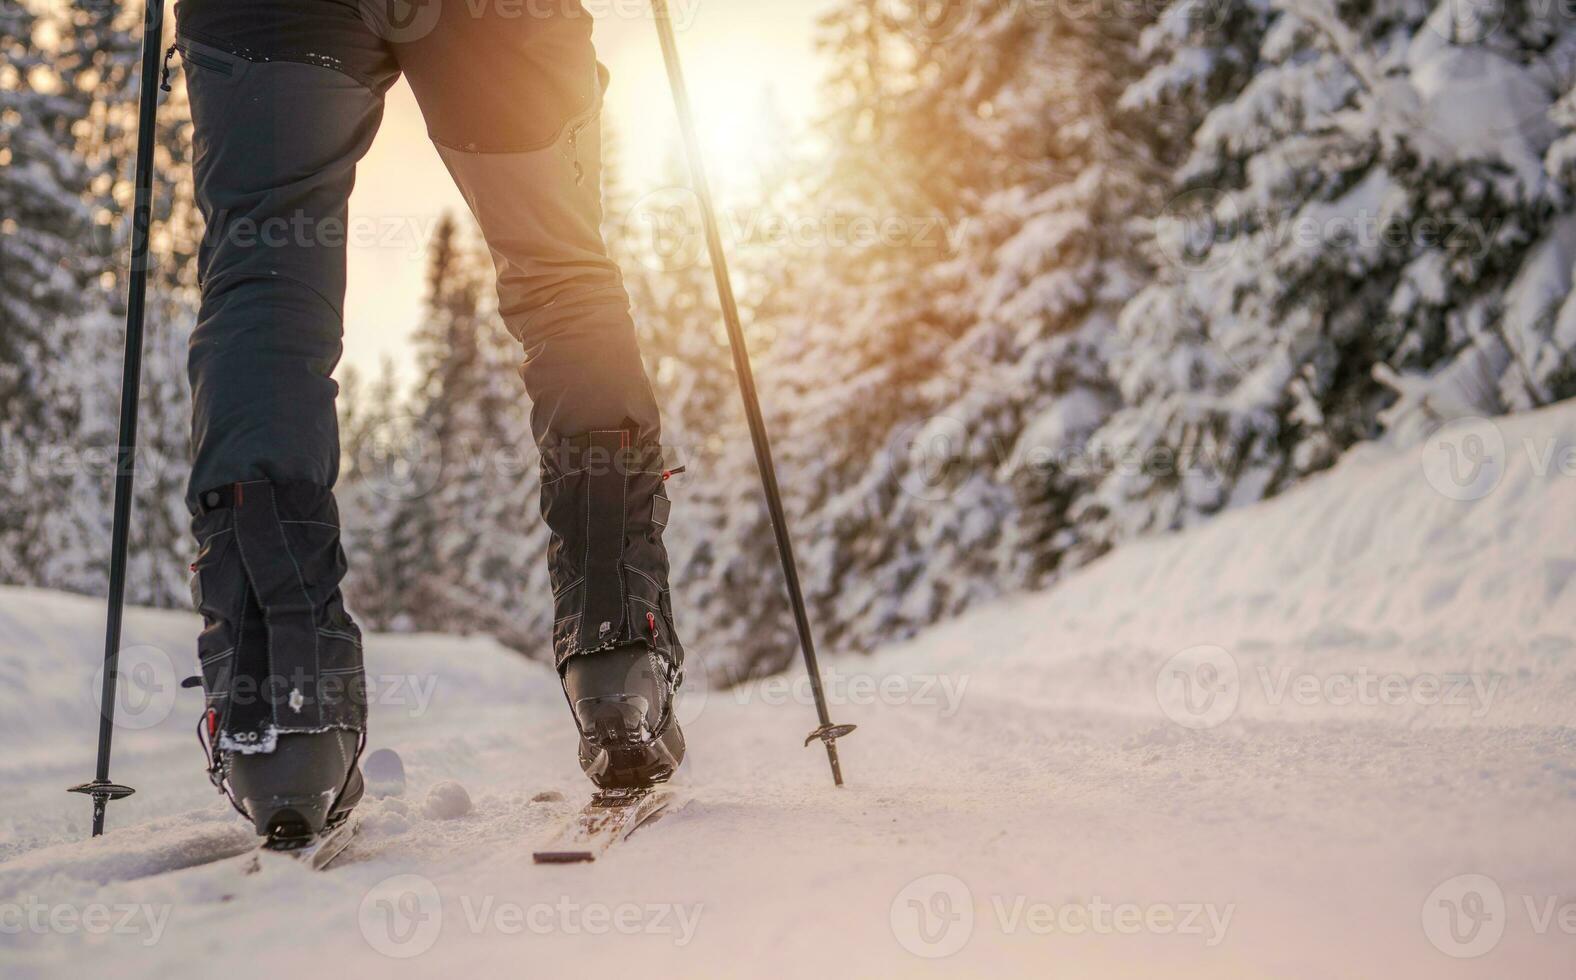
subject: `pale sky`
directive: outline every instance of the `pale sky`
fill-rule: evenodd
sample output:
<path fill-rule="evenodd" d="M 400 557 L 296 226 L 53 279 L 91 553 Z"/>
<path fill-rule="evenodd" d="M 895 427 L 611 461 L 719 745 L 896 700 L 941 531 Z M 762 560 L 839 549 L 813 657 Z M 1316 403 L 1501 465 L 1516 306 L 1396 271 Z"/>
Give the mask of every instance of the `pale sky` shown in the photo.
<path fill-rule="evenodd" d="M 425 245 L 445 208 L 464 215 L 466 208 L 426 136 L 425 127 L 408 87 L 403 82 L 391 93 L 379 139 L 360 169 L 351 211 L 364 243 L 351 249 L 345 363 L 372 375 L 386 356 L 408 365 L 410 334 L 418 323 L 424 287 Z M 791 122 L 802 122 L 814 112 L 822 71 L 813 50 L 814 22 L 831 0 L 672 0 L 680 43 L 715 178 L 722 184 L 749 159 L 750 147 L 766 139 L 758 110 L 768 93 Z M 638 189 L 676 151 L 677 125 L 657 37 L 644 0 L 586 0 L 586 6 L 598 14 L 596 38 L 600 58 L 614 73 L 608 108 L 623 141 L 621 159 L 625 180 Z"/>

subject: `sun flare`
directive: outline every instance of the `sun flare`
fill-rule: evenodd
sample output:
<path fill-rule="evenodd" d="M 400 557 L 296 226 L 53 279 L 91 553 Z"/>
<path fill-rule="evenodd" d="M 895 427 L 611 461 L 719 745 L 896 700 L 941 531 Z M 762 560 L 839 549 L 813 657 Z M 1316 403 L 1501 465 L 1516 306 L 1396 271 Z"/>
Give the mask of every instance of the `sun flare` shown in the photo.
<path fill-rule="evenodd" d="M 777 44 L 742 45 L 710 41 L 700 26 L 679 41 L 710 177 L 722 194 L 746 193 L 773 162 L 782 159 L 797 129 L 816 115 L 818 88 L 805 80 L 817 76 L 816 64 L 804 38 L 783 39 Z M 618 48 L 622 69 L 608 95 L 610 121 L 623 147 L 623 165 L 631 182 L 657 184 L 672 178 L 671 164 L 681 161 L 682 144 L 676 115 L 659 51 L 647 36 L 628 36 L 626 24 L 604 32 L 603 46 Z"/>

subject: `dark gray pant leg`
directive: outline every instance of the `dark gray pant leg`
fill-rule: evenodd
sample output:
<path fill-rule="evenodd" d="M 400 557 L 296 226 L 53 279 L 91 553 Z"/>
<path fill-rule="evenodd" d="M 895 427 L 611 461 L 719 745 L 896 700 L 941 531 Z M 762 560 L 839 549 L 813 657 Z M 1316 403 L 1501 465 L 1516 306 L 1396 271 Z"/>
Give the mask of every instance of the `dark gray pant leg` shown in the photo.
<path fill-rule="evenodd" d="M 347 205 L 356 166 L 371 144 L 382 114 L 382 95 L 341 71 L 296 61 L 250 61 L 214 46 L 182 38 L 194 126 L 196 198 L 208 223 L 201 255 L 202 305 L 188 360 L 194 400 L 194 468 L 187 498 L 194 511 L 202 491 L 243 481 L 301 482 L 332 488 L 338 475 L 337 385 L 330 377 L 342 351 L 342 313 L 346 282 Z"/>
<path fill-rule="evenodd" d="M 346 273 L 347 207 L 356 165 L 368 149 L 382 114 L 382 94 L 397 72 L 383 42 L 342 5 L 306 0 L 181 0 L 176 15 L 194 122 L 195 191 L 208 226 L 200 255 L 202 306 L 190 347 L 195 459 L 188 495 L 201 552 L 193 568 L 193 596 L 206 626 L 197 643 L 208 707 L 205 723 L 213 771 L 222 782 L 222 754 L 272 752 L 282 735 L 339 730 L 365 732 L 367 721 L 361 638 L 339 592 L 346 569 L 333 494 L 339 453 L 332 372 L 340 355 Z"/>
<path fill-rule="evenodd" d="M 525 352 L 521 374 L 533 404 L 532 423 L 543 457 L 542 509 L 553 534 L 549 558 L 555 593 L 554 647 L 558 665 L 579 654 L 642 643 L 678 672 L 684 653 L 673 626 L 667 553 L 662 540 L 669 513 L 658 407 L 643 365 L 623 279 L 602 238 L 600 109 L 607 76 L 597 63 L 591 40 L 591 18 L 573 4 L 555 5 L 540 17 L 506 17 L 501 8 L 446 4 L 430 34 L 394 48 L 427 119 L 432 137 L 483 232 L 495 263 L 502 318 Z"/>
<path fill-rule="evenodd" d="M 607 76 L 597 62 L 592 41 L 592 18 L 574 3 L 545 4 L 511 15 L 509 6 L 445 3 L 427 33 L 393 48 L 422 109 L 431 135 L 484 234 L 496 265 L 501 316 L 526 353 L 522 373 L 533 404 L 533 432 L 543 446 L 600 429 L 617 429 L 633 421 L 643 442 L 660 442 L 659 412 L 641 360 L 623 279 L 602 238 L 600 112 Z"/>
<path fill-rule="evenodd" d="M 525 358 L 520 370 L 533 405 L 533 431 L 539 444 L 550 447 L 565 437 L 635 425 L 643 442 L 660 442 L 661 428 L 657 405 L 640 353 L 627 294 L 617 265 L 609 258 L 601 236 L 601 174 L 599 117 L 579 120 L 574 130 L 548 149 L 521 153 L 470 153 L 440 145 L 439 151 L 483 230 L 496 267 L 501 314 L 512 335 L 522 343 Z"/>
<path fill-rule="evenodd" d="M 504 320 L 526 351 L 521 373 L 531 399 L 533 429 L 542 451 L 542 510 L 555 536 L 548 558 L 555 592 L 554 650 L 558 666 L 579 654 L 643 643 L 679 672 L 684 654 L 674 626 L 667 553 L 662 540 L 669 512 L 658 408 L 643 365 L 620 271 L 608 257 L 598 230 L 601 212 L 598 120 L 592 115 L 546 149 L 517 153 L 468 153 L 440 145 L 440 151 L 482 227 L 495 261 Z"/>

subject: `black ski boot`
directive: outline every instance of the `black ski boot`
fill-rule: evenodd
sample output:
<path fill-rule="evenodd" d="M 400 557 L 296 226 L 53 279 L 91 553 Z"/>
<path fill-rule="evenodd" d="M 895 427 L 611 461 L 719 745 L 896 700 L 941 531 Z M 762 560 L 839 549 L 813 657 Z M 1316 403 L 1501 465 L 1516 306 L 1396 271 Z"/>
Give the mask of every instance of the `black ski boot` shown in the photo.
<path fill-rule="evenodd" d="M 638 790 L 669 780 L 681 764 L 685 754 L 685 742 L 674 711 L 675 682 L 664 661 L 641 643 L 573 657 L 564 665 L 563 684 L 581 734 L 579 757 L 583 770 L 598 787 L 605 790 Z"/>
<path fill-rule="evenodd" d="M 674 717 L 674 695 L 683 681 L 684 651 L 674 627 L 667 552 L 662 538 L 672 507 L 665 488 L 669 470 L 653 434 L 644 435 L 628 420 L 621 429 L 599 430 L 543 448 L 543 512 L 553 533 L 548 555 L 554 590 L 555 617 L 553 638 L 555 659 L 581 739 L 579 757 L 586 774 L 602 790 L 640 790 L 669 779 L 684 759 L 684 740 Z"/>
<path fill-rule="evenodd" d="M 202 492 L 194 502 L 194 533 L 202 548 L 193 567 L 193 597 L 205 623 L 197 646 L 207 706 L 199 731 L 212 780 L 274 850 L 306 850 L 343 824 L 365 791 L 357 763 L 366 732 L 367 702 L 361 633 L 346 609 L 340 587 L 347 565 L 340 542 L 338 510 L 330 489 L 310 484 L 249 481 Z"/>
<path fill-rule="evenodd" d="M 259 836 L 267 838 L 268 847 L 285 850 L 307 845 L 343 823 L 363 797 L 364 781 L 356 763 L 360 738 L 355 732 L 334 731 L 280 736 L 275 751 L 267 754 L 224 753 L 223 770 L 224 782 L 235 803 L 253 823 Z"/>

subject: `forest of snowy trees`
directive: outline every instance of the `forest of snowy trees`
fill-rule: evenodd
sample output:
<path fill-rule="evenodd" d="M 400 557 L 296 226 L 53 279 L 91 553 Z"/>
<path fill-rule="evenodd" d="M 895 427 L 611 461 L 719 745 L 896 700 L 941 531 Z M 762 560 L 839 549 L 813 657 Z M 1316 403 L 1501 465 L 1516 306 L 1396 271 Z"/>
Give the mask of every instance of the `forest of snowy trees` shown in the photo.
<path fill-rule="evenodd" d="M 732 210 L 735 229 L 785 217 L 797 234 L 736 243 L 737 278 L 817 627 L 831 649 L 868 649 L 1009 591 L 1042 587 L 1133 537 L 1176 529 L 1281 492 L 1366 440 L 1418 441 L 1447 419 L 1527 410 L 1576 394 L 1576 14 L 1542 0 L 1193 0 L 1122 2 L 840 0 L 823 20 L 827 114 Z M 93 591 L 102 587 L 117 381 L 136 11 L 109 2 L 55 7 L 29 0 L 0 7 L 0 581 Z M 466 218 L 445 222 L 431 252 L 414 387 L 395 377 L 342 377 L 352 602 L 368 627 L 491 633 L 534 657 L 545 655 L 551 608 L 519 356 L 494 312 L 490 264 Z M 795 653 L 769 529 L 694 218 L 674 173 L 642 173 L 614 153 L 607 192 L 609 240 L 623 262 L 673 449 L 690 468 L 672 487 L 675 598 L 681 634 L 707 668 L 722 677 L 781 669 Z M 200 232 L 180 189 L 189 146 L 176 78 L 161 142 L 159 224 L 132 600 L 167 605 L 185 601 L 183 340 L 193 320 L 192 243 Z"/>
<path fill-rule="evenodd" d="M 0 383 L 0 581 L 99 593 L 106 589 L 111 488 L 115 465 L 126 291 L 127 209 L 131 200 L 130 160 L 135 141 L 140 7 L 112 2 L 39 3 L 0 3 Z M 190 136 L 180 79 L 166 96 L 156 160 L 160 177 L 154 200 L 155 235 L 150 277 L 142 432 L 128 597 L 134 602 L 167 606 L 188 600 L 186 564 L 191 560 L 183 495 L 188 447 L 189 396 L 184 373 L 186 342 L 195 320 L 196 250 L 202 227 L 188 195 Z"/>

